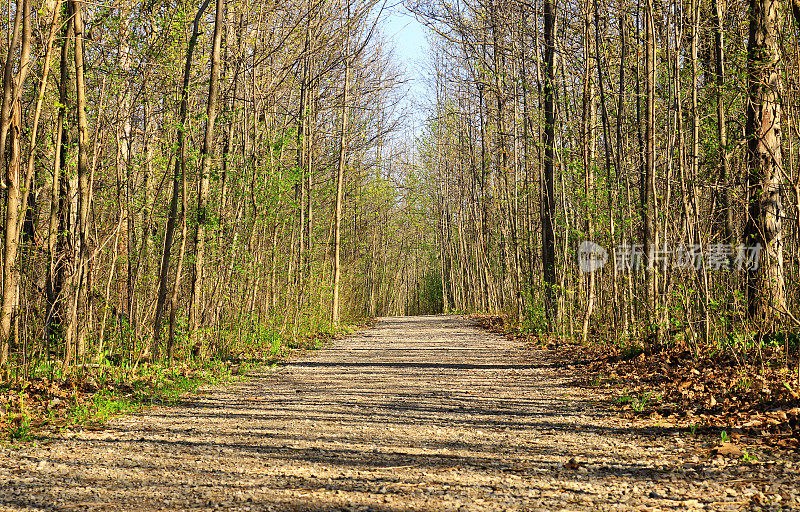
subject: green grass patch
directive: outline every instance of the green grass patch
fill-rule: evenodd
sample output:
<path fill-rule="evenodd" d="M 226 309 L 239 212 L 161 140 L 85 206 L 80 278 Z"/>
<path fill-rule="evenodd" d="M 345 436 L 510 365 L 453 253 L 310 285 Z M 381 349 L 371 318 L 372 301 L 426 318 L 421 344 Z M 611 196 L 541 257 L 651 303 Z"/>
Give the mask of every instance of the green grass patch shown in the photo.
<path fill-rule="evenodd" d="M 179 366 L 144 364 L 135 369 L 109 366 L 82 369 L 64 379 L 47 380 L 41 379 L 25 383 L 16 390 L 9 385 L 0 389 L 0 398 L 4 404 L 0 421 L 0 436 L 12 441 L 29 441 L 39 436 L 41 432 L 54 429 L 72 428 L 87 425 L 100 425 L 117 416 L 136 412 L 148 406 L 178 403 L 187 393 L 195 393 L 201 386 L 229 382 L 247 371 L 251 366 L 247 363 L 236 364 L 222 361 L 199 363 L 184 363 Z"/>
<path fill-rule="evenodd" d="M 659 394 L 648 392 L 638 394 L 627 394 L 627 391 L 623 391 L 624 394 L 615 399 L 615 403 L 620 406 L 629 405 L 633 411 L 639 413 L 643 412 L 653 404 L 662 401 L 663 397 Z"/>

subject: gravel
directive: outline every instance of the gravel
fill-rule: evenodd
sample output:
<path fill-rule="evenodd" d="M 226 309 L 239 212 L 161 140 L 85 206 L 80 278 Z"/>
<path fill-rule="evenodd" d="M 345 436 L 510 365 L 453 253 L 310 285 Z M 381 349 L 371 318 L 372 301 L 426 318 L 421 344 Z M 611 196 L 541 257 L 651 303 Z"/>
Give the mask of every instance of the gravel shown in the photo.
<path fill-rule="evenodd" d="M 581 369 L 561 362 L 553 351 L 524 349 L 519 342 L 488 333 L 457 316 L 382 318 L 376 326 L 279 368 L 257 370 L 245 381 L 192 396 L 177 406 L 146 409 L 143 413 L 114 419 L 104 429 L 62 433 L 36 445 L 0 447 L 0 510 L 170 510 L 313 511 L 692 510 L 800 510 L 795 475 L 798 460 L 774 457 L 747 463 L 739 459 L 710 456 L 706 445 L 683 428 L 615 417 L 603 404 L 604 392 L 572 386 Z"/>

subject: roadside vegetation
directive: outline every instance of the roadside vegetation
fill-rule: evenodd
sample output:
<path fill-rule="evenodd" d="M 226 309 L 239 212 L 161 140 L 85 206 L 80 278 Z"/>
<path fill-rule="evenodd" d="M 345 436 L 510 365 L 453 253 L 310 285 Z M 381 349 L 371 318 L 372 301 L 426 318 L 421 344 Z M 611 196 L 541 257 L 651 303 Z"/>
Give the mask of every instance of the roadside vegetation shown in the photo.
<path fill-rule="evenodd" d="M 246 377 L 249 370 L 279 366 L 296 354 L 324 347 L 339 335 L 351 332 L 360 325 L 341 325 L 336 334 L 317 333 L 290 340 L 281 339 L 260 350 L 245 339 L 241 347 L 251 349 L 222 357 L 207 358 L 201 354 L 184 354 L 170 362 L 153 363 L 147 360 L 130 363 L 122 358 L 107 355 L 102 362 L 68 367 L 60 363 L 42 364 L 31 370 L 28 378 L 11 381 L 0 386 L 0 436 L 12 441 L 28 441 L 44 438 L 50 433 L 67 429 L 81 429 L 97 427 L 118 415 L 137 412 L 144 407 L 156 405 L 167 405 L 190 398 L 204 386 L 226 383 Z"/>
<path fill-rule="evenodd" d="M 580 340 L 548 337 L 519 328 L 508 316 L 473 314 L 468 317 L 488 330 L 518 339 L 532 350 L 552 350 L 562 365 L 579 367 L 586 375 L 575 384 L 596 390 L 611 410 L 632 420 L 649 420 L 654 425 L 683 429 L 695 435 L 702 434 L 713 440 L 724 434 L 723 442 L 744 438 L 758 446 L 800 453 L 800 381 L 797 371 L 800 355 L 796 344 L 754 344 L 746 350 L 734 351 L 724 346 L 710 347 L 701 354 L 693 353 L 677 340 L 663 346 L 660 351 L 647 353 L 640 346 L 613 343 L 599 338 L 584 343 Z"/>

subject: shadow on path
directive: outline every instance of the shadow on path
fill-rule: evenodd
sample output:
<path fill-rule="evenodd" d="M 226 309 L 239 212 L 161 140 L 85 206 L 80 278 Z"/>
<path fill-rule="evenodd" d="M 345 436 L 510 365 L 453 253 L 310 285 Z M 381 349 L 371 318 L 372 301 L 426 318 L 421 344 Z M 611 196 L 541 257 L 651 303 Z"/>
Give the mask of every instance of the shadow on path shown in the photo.
<path fill-rule="evenodd" d="M 689 484 L 693 479 L 724 480 L 712 466 L 683 460 L 680 428 L 631 427 L 604 414 L 588 391 L 567 385 L 577 374 L 562 367 L 549 352 L 524 352 L 515 342 L 482 331 L 458 317 L 383 318 L 375 327 L 280 368 L 260 370 L 247 381 L 171 406 L 116 420 L 103 431 L 64 435 L 43 446 L 4 454 L 0 462 L 0 507 L 10 510 L 318 510 L 370 510 L 381 511 L 610 509 L 643 506 L 681 509 L 688 498 L 723 503 L 710 508 L 726 509 L 725 497 Z"/>

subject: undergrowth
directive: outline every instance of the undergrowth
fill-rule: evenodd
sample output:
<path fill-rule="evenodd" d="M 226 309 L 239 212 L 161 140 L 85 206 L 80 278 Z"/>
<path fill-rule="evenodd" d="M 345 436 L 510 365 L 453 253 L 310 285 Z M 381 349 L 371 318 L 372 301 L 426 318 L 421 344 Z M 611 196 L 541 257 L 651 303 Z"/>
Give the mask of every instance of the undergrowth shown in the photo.
<path fill-rule="evenodd" d="M 216 339 L 216 350 L 199 350 L 184 346 L 177 351 L 171 364 L 165 361 L 154 363 L 134 352 L 123 354 L 88 354 L 81 365 L 65 366 L 58 360 L 40 360 L 15 375 L 10 381 L 0 384 L 0 437 L 13 441 L 29 441 L 45 435 L 49 431 L 99 425 L 118 415 L 136 412 L 147 406 L 177 403 L 186 393 L 196 393 L 201 386 L 229 382 L 256 366 L 280 364 L 291 352 L 320 349 L 340 335 L 352 332 L 358 326 L 344 325 L 334 332 L 284 334 L 268 327 L 257 330 L 247 330 L 241 339 L 232 340 L 234 333 Z"/>
<path fill-rule="evenodd" d="M 800 336 L 794 332 L 761 333 L 743 324 L 736 332 L 729 326 L 729 334 L 702 341 L 694 330 L 678 324 L 664 330 L 658 344 L 648 337 L 616 336 L 611 333 L 591 332 L 586 344 L 578 336 L 559 336 L 544 334 L 524 324 L 520 325 L 503 315 L 470 315 L 472 319 L 484 328 L 523 340 L 532 348 L 549 348 L 564 365 L 580 369 L 575 385 L 609 389 L 605 399 L 609 407 L 630 418 L 650 418 L 662 424 L 682 425 L 746 433 L 772 446 L 800 451 Z"/>
<path fill-rule="evenodd" d="M 230 381 L 250 368 L 250 363 L 233 363 L 229 361 L 200 361 L 173 365 L 144 363 L 135 368 L 117 367 L 109 364 L 88 366 L 77 368 L 62 378 L 34 377 L 23 382 L 4 384 L 0 389 L 0 434 L 9 440 L 28 441 L 50 430 L 102 424 L 117 415 L 135 412 L 147 406 L 175 403 L 187 393 L 195 393 L 200 386 Z"/>

